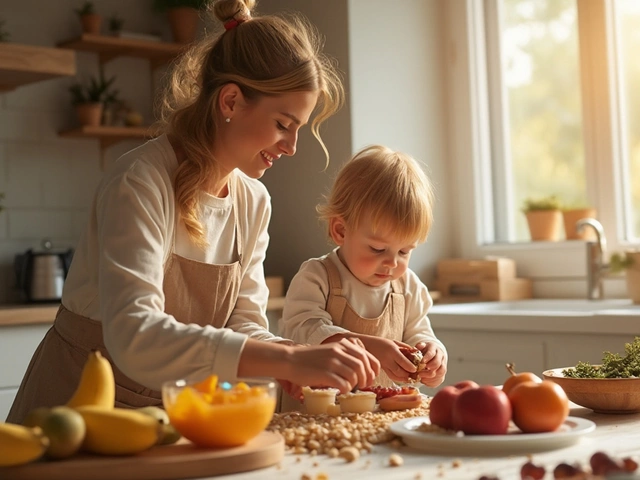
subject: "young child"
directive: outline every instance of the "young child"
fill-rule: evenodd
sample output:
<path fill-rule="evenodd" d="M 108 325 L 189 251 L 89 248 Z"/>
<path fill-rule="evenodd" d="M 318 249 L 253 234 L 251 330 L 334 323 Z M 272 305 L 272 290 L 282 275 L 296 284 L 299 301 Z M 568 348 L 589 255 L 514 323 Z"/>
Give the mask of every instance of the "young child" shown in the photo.
<path fill-rule="evenodd" d="M 320 217 L 328 223 L 329 237 L 338 246 L 330 254 L 304 262 L 288 288 L 279 333 L 299 343 L 318 344 L 338 341 L 344 338 L 358 338 L 379 361 L 383 372 L 376 379 L 376 385 L 390 386 L 394 382 L 407 382 L 411 374 L 426 386 L 435 387 L 442 383 L 446 372 L 447 353 L 443 344 L 436 338 L 427 315 L 433 303 L 426 287 L 408 265 L 413 250 L 426 239 L 432 223 L 433 192 L 428 178 L 418 163 L 409 156 L 382 146 L 370 146 L 357 153 L 340 171 L 325 204 L 317 206 Z M 416 373 L 416 366 L 402 354 L 403 348 L 414 347 L 422 352 L 424 369 Z"/>

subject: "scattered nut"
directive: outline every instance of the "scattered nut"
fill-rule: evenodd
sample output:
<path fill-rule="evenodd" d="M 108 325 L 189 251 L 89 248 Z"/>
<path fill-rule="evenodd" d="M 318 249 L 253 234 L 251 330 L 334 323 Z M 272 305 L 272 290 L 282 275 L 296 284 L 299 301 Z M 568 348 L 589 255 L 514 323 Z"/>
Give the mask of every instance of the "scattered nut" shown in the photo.
<path fill-rule="evenodd" d="M 344 447 L 340 450 L 339 455 L 339 457 L 343 458 L 348 462 L 350 463 L 355 461 L 360 458 L 360 454 L 359 450 L 354 447 Z"/>
<path fill-rule="evenodd" d="M 402 466 L 404 462 L 403 457 L 396 453 L 394 453 L 390 455 L 388 460 L 389 466 L 393 467 Z"/>

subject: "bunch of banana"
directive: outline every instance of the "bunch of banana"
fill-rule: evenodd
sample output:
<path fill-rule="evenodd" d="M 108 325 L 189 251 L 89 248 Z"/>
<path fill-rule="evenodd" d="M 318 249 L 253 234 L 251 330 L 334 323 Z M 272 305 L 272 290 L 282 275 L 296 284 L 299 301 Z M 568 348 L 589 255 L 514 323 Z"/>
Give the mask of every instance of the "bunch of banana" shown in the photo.
<path fill-rule="evenodd" d="M 47 437 L 43 436 L 41 429 L 6 423 L 0 423 L 0 467 L 14 466 L 24 464 L 40 458 L 45 452 L 49 444 Z"/>
<path fill-rule="evenodd" d="M 90 353 L 84 366 L 79 383 L 73 395 L 66 405 L 73 408 L 88 405 L 94 405 L 109 409 L 114 408 L 115 400 L 115 383 L 112 366 L 107 359 L 103 357 L 99 351 L 95 350 Z"/>
<path fill-rule="evenodd" d="M 162 432 L 162 424 L 150 415 L 134 410 L 119 408 L 107 409 L 101 406 L 87 405 L 78 407 L 75 409 L 83 417 L 86 427 L 86 432 L 82 448 L 88 452 L 106 455 L 128 455 L 138 453 L 147 449 L 158 443 Z"/>

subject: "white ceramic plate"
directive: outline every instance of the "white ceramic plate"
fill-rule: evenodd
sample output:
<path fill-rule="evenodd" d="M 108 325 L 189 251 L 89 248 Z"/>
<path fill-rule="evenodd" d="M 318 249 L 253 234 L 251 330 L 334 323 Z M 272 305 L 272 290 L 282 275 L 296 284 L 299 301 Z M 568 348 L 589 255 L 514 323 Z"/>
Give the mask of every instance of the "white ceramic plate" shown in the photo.
<path fill-rule="evenodd" d="M 422 423 L 430 423 L 429 417 L 413 417 L 394 422 L 390 427 L 391 431 L 402 438 L 405 444 L 411 447 L 435 454 L 451 454 L 461 456 L 523 454 L 559 449 L 575 444 L 585 435 L 595 430 L 595 423 L 586 419 L 575 417 L 568 417 L 560 428 L 555 432 L 528 434 L 521 433 L 515 427 L 506 435 L 459 435 L 437 432 L 424 432 L 417 429 Z"/>

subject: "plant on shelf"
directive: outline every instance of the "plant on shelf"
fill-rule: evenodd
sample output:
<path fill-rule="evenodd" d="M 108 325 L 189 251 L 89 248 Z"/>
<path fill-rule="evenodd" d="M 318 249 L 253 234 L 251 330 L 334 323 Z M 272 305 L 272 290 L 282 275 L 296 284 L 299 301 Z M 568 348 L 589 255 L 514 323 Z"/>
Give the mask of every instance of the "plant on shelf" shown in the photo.
<path fill-rule="evenodd" d="M 177 43 L 185 44 L 192 43 L 196 38 L 198 29 L 199 15 L 199 10 L 205 9 L 212 0 L 154 0 L 153 5 L 155 10 L 161 12 L 167 12 L 167 15 L 171 29 L 173 39 Z"/>
<path fill-rule="evenodd" d="M 124 23 L 124 19 L 115 13 L 108 19 L 108 27 L 111 34 L 115 35 L 122 31 Z"/>
<path fill-rule="evenodd" d="M 584 229 L 579 232 L 576 229 L 576 225 L 579 220 L 583 218 L 592 218 L 597 219 L 597 210 L 589 205 L 585 202 L 576 202 L 564 205 L 561 207 L 562 213 L 566 240 L 595 240 L 595 231 L 588 229 Z"/>
<path fill-rule="evenodd" d="M 75 10 L 79 17 L 81 22 L 83 33 L 96 34 L 100 34 L 100 30 L 102 18 L 96 11 L 94 4 L 90 1 L 85 1 L 82 6 L 81 6 Z"/>
<path fill-rule="evenodd" d="M 72 101 L 81 124 L 86 125 L 97 126 L 101 124 L 105 101 L 114 95 L 117 95 L 117 91 L 110 91 L 111 85 L 114 83 L 116 76 L 106 79 L 102 71 L 98 77 L 90 77 L 88 84 L 79 83 L 73 84 L 69 88 L 72 97 Z"/>
<path fill-rule="evenodd" d="M 524 200 L 522 211 L 526 213 L 534 211 L 541 211 L 560 210 L 561 204 L 557 197 L 554 195 L 540 198 L 528 198 Z"/>
<path fill-rule="evenodd" d="M 522 210 L 526 217 L 532 241 L 553 241 L 558 240 L 562 219 L 562 215 L 560 211 L 561 203 L 555 195 L 538 198 L 526 198 L 523 204 Z"/>
<path fill-rule="evenodd" d="M 10 36 L 9 32 L 5 29 L 5 20 L 0 20 L 0 42 L 7 42 L 10 40 Z"/>
<path fill-rule="evenodd" d="M 635 251 L 626 251 L 621 253 L 619 252 L 615 252 L 611 254 L 609 264 L 609 271 L 612 273 L 620 273 L 624 271 L 629 268 L 636 263 L 632 254 Z"/>
<path fill-rule="evenodd" d="M 615 252 L 611 255 L 609 263 L 609 272 L 614 273 L 618 273 L 625 272 L 627 289 L 628 295 L 632 300 L 634 304 L 640 304 L 640 249 L 626 249 L 623 253 Z"/>

